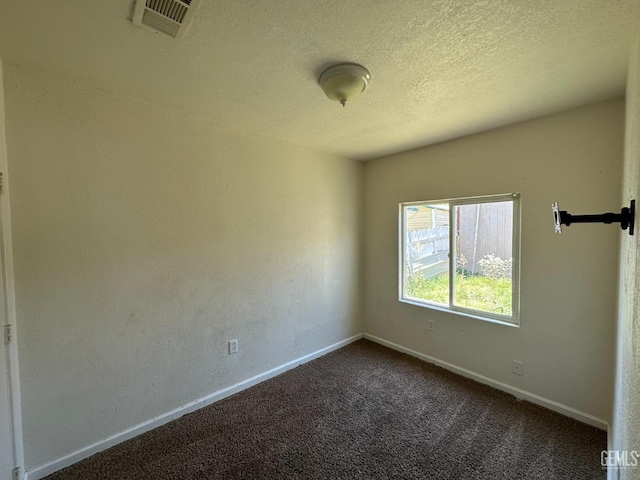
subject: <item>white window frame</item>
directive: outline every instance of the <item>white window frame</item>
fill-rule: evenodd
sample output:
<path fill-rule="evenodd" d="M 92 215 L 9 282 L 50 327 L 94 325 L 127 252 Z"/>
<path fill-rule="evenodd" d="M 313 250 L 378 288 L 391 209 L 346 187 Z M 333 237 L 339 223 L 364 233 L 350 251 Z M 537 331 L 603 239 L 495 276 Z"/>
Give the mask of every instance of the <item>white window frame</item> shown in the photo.
<path fill-rule="evenodd" d="M 521 195 L 517 193 L 505 194 L 411 202 L 399 203 L 399 301 L 404 303 L 452 313 L 491 322 L 512 326 L 520 326 L 520 270 L 521 236 Z M 505 202 L 506 201 L 513 201 L 512 264 L 512 316 L 503 315 L 454 305 L 455 288 L 454 284 L 457 264 L 456 247 L 456 220 L 454 214 L 454 207 L 462 205 L 485 203 Z M 406 257 L 406 228 L 405 207 L 412 206 L 431 205 L 436 204 L 449 204 L 449 253 L 448 257 L 449 267 L 449 305 L 442 305 L 406 296 L 405 291 L 404 273 Z"/>

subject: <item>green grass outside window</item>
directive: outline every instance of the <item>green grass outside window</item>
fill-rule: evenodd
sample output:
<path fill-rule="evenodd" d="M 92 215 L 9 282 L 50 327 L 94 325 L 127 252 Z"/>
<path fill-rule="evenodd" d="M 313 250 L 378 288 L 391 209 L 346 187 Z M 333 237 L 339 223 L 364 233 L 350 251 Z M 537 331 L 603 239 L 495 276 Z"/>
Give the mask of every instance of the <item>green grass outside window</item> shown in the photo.
<path fill-rule="evenodd" d="M 508 278 L 495 278 L 476 275 L 468 275 L 457 272 L 456 276 L 455 305 L 486 312 L 510 316 L 512 312 L 512 281 Z M 427 278 L 416 275 L 407 281 L 406 294 L 410 297 L 448 306 L 449 298 L 449 283 L 447 273 Z"/>

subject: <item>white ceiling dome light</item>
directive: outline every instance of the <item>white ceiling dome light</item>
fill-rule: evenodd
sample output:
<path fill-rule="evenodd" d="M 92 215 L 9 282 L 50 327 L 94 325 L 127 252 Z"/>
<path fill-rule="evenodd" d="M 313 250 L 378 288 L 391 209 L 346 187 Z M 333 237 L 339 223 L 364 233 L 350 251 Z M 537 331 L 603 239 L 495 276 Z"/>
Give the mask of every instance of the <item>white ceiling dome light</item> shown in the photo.
<path fill-rule="evenodd" d="M 353 100 L 365 90 L 371 80 L 371 74 L 366 68 L 360 65 L 351 63 L 344 63 L 335 65 L 325 70 L 320 76 L 319 81 L 320 85 L 328 98 L 341 103 L 344 107 L 348 101 Z"/>

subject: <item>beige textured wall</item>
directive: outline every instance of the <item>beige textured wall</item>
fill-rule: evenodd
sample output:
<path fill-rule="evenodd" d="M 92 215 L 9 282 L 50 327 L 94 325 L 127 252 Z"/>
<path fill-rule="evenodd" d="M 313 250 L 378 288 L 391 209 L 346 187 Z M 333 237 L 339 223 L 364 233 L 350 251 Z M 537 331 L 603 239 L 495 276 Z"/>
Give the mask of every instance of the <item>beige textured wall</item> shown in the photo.
<path fill-rule="evenodd" d="M 622 234 L 620 265 L 620 290 L 619 294 L 616 375 L 616 382 L 613 430 L 613 449 L 640 452 L 640 249 L 638 245 L 640 234 L 640 215 L 636 213 L 636 233 L 634 237 Z M 631 198 L 640 201 L 640 30 L 631 53 L 627 87 L 625 154 L 622 202 L 628 202 Z M 622 469 L 612 477 L 625 480 L 640 479 L 640 465 L 634 468 Z"/>
<path fill-rule="evenodd" d="M 620 209 L 624 108 L 623 100 L 614 100 L 372 161 L 365 164 L 365 230 L 364 235 L 365 331 L 371 334 L 607 421 L 611 418 L 619 228 L 609 225 L 577 225 L 566 228 L 562 235 L 554 234 L 550 206 L 554 200 L 571 213 L 598 213 Z M 398 302 L 398 204 L 402 202 L 503 193 L 522 192 L 521 328 L 505 326 Z M 524 377 L 511 374 L 511 359 L 524 361 Z M 436 320 L 436 333 L 426 332 L 426 319 Z"/>
<path fill-rule="evenodd" d="M 11 179 L 14 250 L 26 468 L 32 468 L 244 379 L 362 332 L 360 295 L 361 164 L 283 143 L 77 83 L 6 64 L 5 75 L 8 152 Z M 227 356 L 227 340 L 238 338 L 240 354 Z"/>

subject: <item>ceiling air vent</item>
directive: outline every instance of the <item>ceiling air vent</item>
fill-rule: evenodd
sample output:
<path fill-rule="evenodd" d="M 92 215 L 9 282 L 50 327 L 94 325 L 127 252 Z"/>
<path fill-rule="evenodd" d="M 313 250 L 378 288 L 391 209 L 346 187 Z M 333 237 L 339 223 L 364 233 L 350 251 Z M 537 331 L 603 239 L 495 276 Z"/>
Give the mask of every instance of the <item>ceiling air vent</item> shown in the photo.
<path fill-rule="evenodd" d="M 163 33 L 178 39 L 183 36 L 195 12 L 200 0 L 137 0 L 132 20 L 133 24 L 145 27 L 157 32 Z"/>

